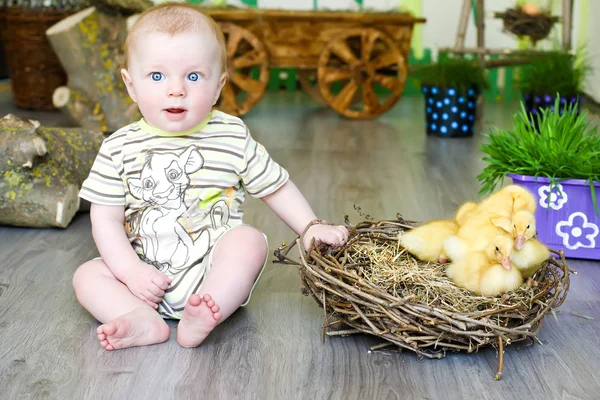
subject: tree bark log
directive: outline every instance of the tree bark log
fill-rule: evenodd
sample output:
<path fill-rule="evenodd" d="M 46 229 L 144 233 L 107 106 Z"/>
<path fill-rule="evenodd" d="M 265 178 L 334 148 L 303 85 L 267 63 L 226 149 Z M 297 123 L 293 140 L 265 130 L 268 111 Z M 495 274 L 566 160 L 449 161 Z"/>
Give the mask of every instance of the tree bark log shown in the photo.
<path fill-rule="evenodd" d="M 124 60 L 124 45 L 128 29 L 126 17 L 116 15 L 110 15 L 97 11 L 95 7 L 90 7 L 64 19 L 47 30 L 46 35 L 68 76 L 67 86 L 70 91 L 65 103 L 65 88 L 56 89 L 64 93 L 54 93 L 55 106 L 79 122 L 81 126 L 94 127 L 93 121 L 98 120 L 103 132 L 113 132 L 141 117 L 137 106 L 129 97 L 121 77 L 120 71 Z"/>
<path fill-rule="evenodd" d="M 105 116 L 102 112 L 100 104 L 88 98 L 85 94 L 78 90 L 65 86 L 55 89 L 53 96 L 53 105 L 71 118 L 72 122 L 78 123 L 82 128 L 104 132 L 108 131 Z"/>
<path fill-rule="evenodd" d="M 36 132 L 39 126 L 38 121 L 24 121 L 17 118 L 13 114 L 9 114 L 0 121 L 0 153 L 2 156 L 0 159 L 0 171 L 5 171 L 19 166 L 31 168 L 36 157 L 44 156 L 47 152 L 46 143 Z"/>
<path fill-rule="evenodd" d="M 28 122 L 7 116 L 0 123 L 0 145 L 6 160 L 21 160 L 12 162 L 4 161 L 0 166 L 0 224 L 31 227 L 55 227 L 66 228 L 79 208 L 78 193 L 82 183 L 88 175 L 104 137 L 100 131 L 94 131 L 82 128 L 67 128 L 41 127 L 37 121 Z M 42 155 L 36 154 L 32 159 L 31 164 L 21 163 L 24 153 L 29 154 L 30 143 L 37 138 L 43 142 L 47 152 Z"/>

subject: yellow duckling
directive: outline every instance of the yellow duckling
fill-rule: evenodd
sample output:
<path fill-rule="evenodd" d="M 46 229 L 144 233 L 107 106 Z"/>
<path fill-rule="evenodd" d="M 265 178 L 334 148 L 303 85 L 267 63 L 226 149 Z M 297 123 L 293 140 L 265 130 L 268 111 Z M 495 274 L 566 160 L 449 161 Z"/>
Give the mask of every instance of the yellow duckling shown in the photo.
<path fill-rule="evenodd" d="M 462 205 L 461 206 L 457 211 L 455 217 L 455 221 L 460 225 L 466 220 L 477 207 L 477 203 L 476 203 L 472 201 L 468 201 Z"/>
<path fill-rule="evenodd" d="M 510 237 L 511 230 L 506 232 L 507 227 L 510 227 L 511 223 L 510 217 L 504 217 L 473 211 L 459 226 L 459 228 L 455 236 L 460 240 L 453 239 L 444 244 L 444 249 L 451 259 L 461 258 L 460 254 L 464 254 L 468 246 L 469 252 L 480 251 L 484 251 L 492 240 L 498 235 L 506 235 Z M 448 247 L 457 247 L 452 249 Z"/>
<path fill-rule="evenodd" d="M 522 250 L 525 243 L 536 235 L 536 224 L 534 215 L 530 211 L 526 210 L 516 212 L 513 216 L 513 234 L 515 238 L 515 250 Z"/>
<path fill-rule="evenodd" d="M 398 238 L 400 245 L 406 249 L 417 258 L 424 261 L 446 263 L 448 258 L 443 248 L 444 240 L 449 236 L 456 234 L 459 225 L 453 220 L 434 220 L 406 232 L 401 233 Z"/>
<path fill-rule="evenodd" d="M 510 260 L 510 256 L 513 243 L 512 239 L 506 235 L 497 235 L 488 245 L 484 251 L 465 252 L 463 259 L 454 260 L 447 270 L 447 275 L 457 286 L 465 288 L 475 293 L 490 296 L 494 296 L 504 292 L 516 289 L 522 284 L 523 280 L 521 275 L 518 269 L 512 267 Z"/>
<path fill-rule="evenodd" d="M 536 239 L 532 239 L 525 242 L 521 250 L 512 252 L 510 258 L 514 266 L 519 269 L 523 277 L 527 278 L 532 276 L 541 266 L 543 262 L 550 258 L 550 252 L 548 248 Z"/>
<path fill-rule="evenodd" d="M 510 185 L 503 188 L 497 192 L 491 195 L 480 203 L 475 211 L 479 214 L 484 213 L 490 215 L 494 214 L 500 216 L 509 217 L 520 211 L 528 211 L 533 214 L 535 212 L 537 205 L 535 198 L 527 189 L 517 185 Z"/>
<path fill-rule="evenodd" d="M 515 241 L 514 246 L 515 250 L 521 250 L 526 242 L 536 235 L 536 224 L 534 215 L 529 210 L 522 210 L 517 212 L 512 216 L 512 220 L 509 222 L 506 218 L 500 217 L 492 218 L 492 223 L 501 228 L 512 235 Z"/>

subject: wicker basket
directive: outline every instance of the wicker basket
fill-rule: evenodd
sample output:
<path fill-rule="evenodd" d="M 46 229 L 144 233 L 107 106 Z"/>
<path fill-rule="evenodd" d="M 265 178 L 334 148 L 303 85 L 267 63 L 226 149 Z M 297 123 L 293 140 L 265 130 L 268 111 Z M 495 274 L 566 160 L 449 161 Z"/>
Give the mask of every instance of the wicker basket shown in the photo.
<path fill-rule="evenodd" d="M 571 272 L 562 253 L 557 253 L 558 259 L 552 258 L 544 262 L 527 285 L 500 297 L 482 299 L 494 303 L 465 313 L 450 309 L 447 302 L 432 301 L 428 304 L 422 300 L 423 286 L 403 282 L 402 295 L 384 290 L 365 277 L 364 269 L 374 262 L 357 251 L 357 247 L 378 245 L 397 247 L 398 233 L 418 225 L 399 216 L 397 221 L 365 221 L 353 226 L 346 222 L 350 233 L 348 243 L 340 247 L 317 246 L 307 255 L 302 245 L 302 237 L 297 240 L 300 262 L 287 256 L 292 246 L 283 245 L 275 253 L 277 263 L 298 265 L 304 294 L 311 295 L 324 310 L 323 342 L 326 336 L 344 336 L 355 333 L 366 333 L 387 341 L 373 348 L 392 346 L 413 351 L 420 357 L 443 358 L 447 352 L 460 351 L 472 353 L 483 347 L 499 347 L 499 363 L 495 378 L 499 380 L 502 374 L 503 346 L 526 340 L 533 345 L 545 315 L 564 301 L 568 291 Z M 397 257 L 411 258 L 410 262 L 417 264 L 417 271 L 429 263 L 420 262 L 401 249 Z M 529 301 L 525 302 L 518 292 L 527 293 Z"/>
<path fill-rule="evenodd" d="M 67 77 L 51 46 L 46 37 L 45 32 L 48 28 L 77 10 L 34 9 L 17 7 L 9 7 L 4 9 L 2 36 L 15 104 L 21 108 L 39 110 L 53 110 L 52 95 L 56 88 L 66 84 Z"/>

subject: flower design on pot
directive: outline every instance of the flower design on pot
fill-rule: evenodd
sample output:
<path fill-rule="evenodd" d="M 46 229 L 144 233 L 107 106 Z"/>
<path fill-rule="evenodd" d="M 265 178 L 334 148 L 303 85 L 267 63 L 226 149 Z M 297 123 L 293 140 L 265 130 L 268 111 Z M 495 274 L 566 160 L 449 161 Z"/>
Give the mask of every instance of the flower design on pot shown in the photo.
<path fill-rule="evenodd" d="M 564 204 L 566 204 L 568 200 L 568 195 L 563 189 L 562 184 L 556 184 L 551 193 L 550 185 L 546 185 L 539 187 L 538 191 L 539 199 L 539 203 L 541 207 L 545 208 L 549 207 L 555 210 L 558 210 L 562 208 Z"/>
<path fill-rule="evenodd" d="M 580 247 L 587 248 L 594 248 L 596 243 L 595 239 L 598 235 L 599 229 L 597 225 L 588 221 L 587 216 L 581 212 L 575 212 L 569 216 L 569 220 L 561 221 L 556 225 L 556 234 L 563 238 L 563 244 L 567 249 L 574 250 Z"/>

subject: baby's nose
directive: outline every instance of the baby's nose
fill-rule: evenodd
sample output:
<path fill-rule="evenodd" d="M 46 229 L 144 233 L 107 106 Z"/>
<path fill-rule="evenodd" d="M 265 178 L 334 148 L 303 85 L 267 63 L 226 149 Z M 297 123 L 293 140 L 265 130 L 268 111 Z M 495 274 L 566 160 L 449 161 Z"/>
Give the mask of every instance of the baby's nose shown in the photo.
<path fill-rule="evenodd" d="M 168 89 L 168 93 L 169 97 L 180 97 L 185 96 L 186 92 L 185 93 L 185 88 L 182 82 L 171 82 Z"/>

